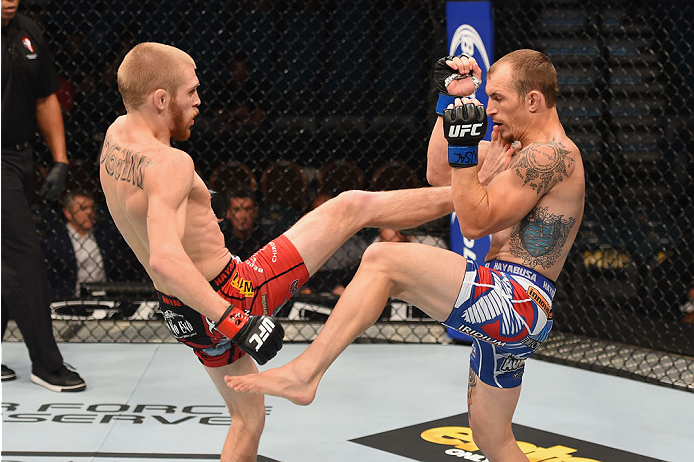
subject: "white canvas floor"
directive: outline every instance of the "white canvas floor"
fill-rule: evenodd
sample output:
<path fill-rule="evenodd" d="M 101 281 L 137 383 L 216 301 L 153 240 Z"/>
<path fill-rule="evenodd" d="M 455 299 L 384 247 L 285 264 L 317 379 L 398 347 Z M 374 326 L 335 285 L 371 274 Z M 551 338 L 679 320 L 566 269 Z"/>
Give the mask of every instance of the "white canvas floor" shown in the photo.
<path fill-rule="evenodd" d="M 30 367 L 23 343 L 2 343 L 2 362 L 17 371 L 18 380 L 2 383 L 2 461 L 25 462 L 168 462 L 217 460 L 229 420 L 221 399 L 194 355 L 185 347 L 173 344 L 60 344 L 65 360 L 77 368 L 89 386 L 85 393 L 53 393 L 30 382 Z M 260 446 L 260 461 L 297 462 L 389 462 L 453 460 L 485 460 L 476 456 L 463 457 L 454 440 L 448 445 L 423 441 L 417 431 L 404 428 L 449 418 L 449 425 L 465 425 L 460 414 L 465 414 L 469 347 L 459 345 L 357 344 L 350 346 L 325 376 L 314 404 L 302 408 L 280 398 L 266 397 L 267 422 Z M 560 460 L 648 460 L 681 462 L 694 461 L 694 393 L 686 392 L 532 359 L 527 362 L 522 395 L 513 423 L 529 428 L 531 442 L 540 447 L 564 446 L 575 449 L 584 443 L 595 446 L 595 450 L 583 447 Z M 275 367 L 296 357 L 307 344 L 287 344 L 270 365 Z M 537 454 L 533 460 L 546 460 Z"/>

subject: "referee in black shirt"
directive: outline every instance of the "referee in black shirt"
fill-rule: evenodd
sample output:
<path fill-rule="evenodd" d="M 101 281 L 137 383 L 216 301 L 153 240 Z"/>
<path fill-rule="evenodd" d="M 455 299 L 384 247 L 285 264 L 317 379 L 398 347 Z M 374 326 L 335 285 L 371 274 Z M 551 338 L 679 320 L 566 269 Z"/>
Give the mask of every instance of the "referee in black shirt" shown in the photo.
<path fill-rule="evenodd" d="M 38 235 L 33 221 L 30 207 L 33 193 L 33 155 L 31 147 L 38 126 L 51 152 L 54 163 L 39 194 L 50 203 L 64 190 L 68 167 L 68 161 L 62 113 L 56 93 L 60 85 L 53 61 L 37 24 L 17 11 L 19 0 L 1 0 L 2 50 L 1 73 L 2 95 L 1 170 L 2 206 L 1 224 L 2 294 L 2 333 L 4 337 L 9 315 L 13 317 L 25 341 L 32 364 L 31 380 L 53 391 L 83 391 L 87 385 L 77 373 L 66 366 L 53 336 L 45 266 Z M 2 381 L 17 377 L 9 367 L 2 365 Z"/>

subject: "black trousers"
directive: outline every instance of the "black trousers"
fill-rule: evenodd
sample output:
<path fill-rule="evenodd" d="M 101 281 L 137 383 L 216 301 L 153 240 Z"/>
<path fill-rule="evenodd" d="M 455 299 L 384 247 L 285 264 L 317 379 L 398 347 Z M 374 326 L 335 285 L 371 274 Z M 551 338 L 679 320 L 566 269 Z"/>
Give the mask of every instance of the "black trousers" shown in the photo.
<path fill-rule="evenodd" d="M 20 150 L 3 148 L 1 152 L 1 205 L 2 315 L 2 336 L 4 337 L 8 320 L 8 313 L 14 319 L 25 341 L 34 370 L 54 371 L 63 364 L 63 359 L 53 335 L 45 264 L 37 230 L 33 220 L 30 205 L 34 194 L 33 179 L 33 157 L 31 148 Z"/>

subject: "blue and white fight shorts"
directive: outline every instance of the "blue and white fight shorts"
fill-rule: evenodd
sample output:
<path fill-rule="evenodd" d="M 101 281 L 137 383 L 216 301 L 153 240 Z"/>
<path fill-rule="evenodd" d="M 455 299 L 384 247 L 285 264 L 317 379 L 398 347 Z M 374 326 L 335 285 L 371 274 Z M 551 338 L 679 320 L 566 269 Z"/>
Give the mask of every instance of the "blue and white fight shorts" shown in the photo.
<path fill-rule="evenodd" d="M 535 271 L 517 264 L 492 259 L 483 266 L 468 260 L 464 280 L 453 310 L 448 318 L 443 324 L 471 336 L 473 341 L 470 363 L 471 367 L 485 384 L 501 388 L 511 388 L 520 386 L 526 360 L 548 336 L 552 326 L 552 300 L 555 293 L 554 283 Z"/>

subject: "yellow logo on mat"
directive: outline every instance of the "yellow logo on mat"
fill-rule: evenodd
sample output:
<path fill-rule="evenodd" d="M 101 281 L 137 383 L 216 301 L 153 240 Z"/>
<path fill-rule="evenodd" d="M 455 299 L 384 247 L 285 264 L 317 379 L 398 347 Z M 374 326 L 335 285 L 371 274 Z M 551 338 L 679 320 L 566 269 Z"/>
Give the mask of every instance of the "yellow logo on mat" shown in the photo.
<path fill-rule="evenodd" d="M 448 427 L 439 427 L 426 430 L 420 434 L 422 439 L 434 443 L 456 447 L 446 451 L 446 454 L 456 456 L 465 460 L 473 460 L 477 462 L 485 462 L 486 458 L 478 454 L 471 454 L 479 449 L 472 439 L 472 432 L 469 427 L 465 427 L 450 426 Z M 540 447 L 530 443 L 518 441 L 519 446 L 531 462 L 537 462 L 551 460 L 554 462 L 601 462 L 593 459 L 572 456 L 576 449 L 564 446 L 558 445 L 547 448 Z"/>

